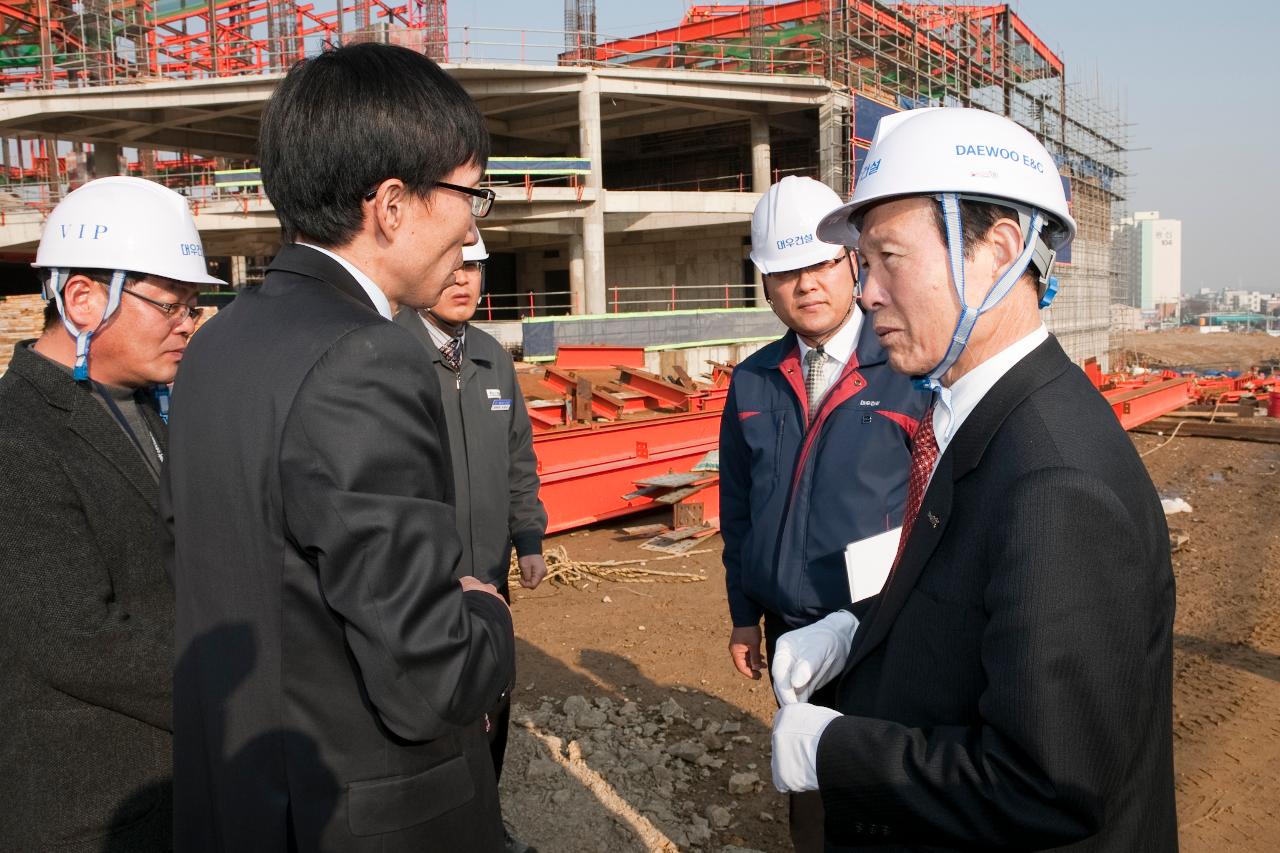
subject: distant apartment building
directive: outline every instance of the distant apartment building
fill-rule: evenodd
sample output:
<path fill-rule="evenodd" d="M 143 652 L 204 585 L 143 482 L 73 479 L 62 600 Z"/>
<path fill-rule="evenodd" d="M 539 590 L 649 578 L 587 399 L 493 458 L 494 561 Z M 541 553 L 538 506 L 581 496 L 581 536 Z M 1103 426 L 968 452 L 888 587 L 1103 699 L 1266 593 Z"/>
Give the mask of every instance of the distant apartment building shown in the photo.
<path fill-rule="evenodd" d="M 1162 316 L 1176 316 L 1181 294 L 1181 220 L 1161 218 L 1158 211 L 1137 212 L 1122 219 L 1119 227 L 1127 231 L 1125 240 L 1119 242 L 1128 248 L 1126 279 L 1129 284 L 1126 304 L 1146 311 L 1156 311 Z"/>

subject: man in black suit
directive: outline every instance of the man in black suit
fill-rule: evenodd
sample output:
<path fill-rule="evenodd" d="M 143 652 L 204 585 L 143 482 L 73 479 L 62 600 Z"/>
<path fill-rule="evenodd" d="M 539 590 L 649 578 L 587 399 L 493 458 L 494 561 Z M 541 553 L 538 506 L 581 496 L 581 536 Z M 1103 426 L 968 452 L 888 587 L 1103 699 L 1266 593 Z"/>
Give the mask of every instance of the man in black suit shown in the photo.
<path fill-rule="evenodd" d="M 476 239 L 474 217 L 487 215 L 494 193 L 477 188 L 489 151 L 483 116 L 461 88 L 425 56 L 401 48 L 365 43 L 324 53 L 292 68 L 263 112 L 259 150 L 264 183 L 287 240 L 260 286 L 248 288 L 195 339 L 175 388 L 166 498 L 175 540 L 178 666 L 175 681 L 175 823 L 177 850 L 501 851 L 504 843 L 485 717 L 513 679 L 514 641 L 509 610 L 492 585 L 453 576 L 459 557 L 447 439 L 435 374 L 420 344 L 391 318 L 397 307 L 433 305 L 461 263 L 462 247 Z"/>
<path fill-rule="evenodd" d="M 37 254 L 46 296 L 45 327 L 37 340 L 19 342 L 0 385 L 0 718 L 0 851 L 167 851 L 172 848 L 171 745 L 174 592 L 164 569 L 163 529 L 157 509 L 159 472 L 165 456 L 167 392 L 200 314 L 196 302 L 198 286 L 221 282 L 208 275 L 197 230 L 184 198 L 159 184 L 129 176 L 93 180 L 67 196 L 49 215 Z"/>
<path fill-rule="evenodd" d="M 1051 156 L 1029 133 L 1002 117 L 978 110 L 930 108 L 882 119 L 851 202 L 831 213 L 819 229 L 821 239 L 847 242 L 854 227 L 864 268 L 863 299 L 894 368 L 915 377 L 936 399 L 915 434 L 904 534 L 890 577 L 859 625 L 824 621 L 782 637 L 773 667 L 775 685 L 789 700 L 775 717 L 773 771 L 779 789 L 821 791 L 828 848 L 874 845 L 879 849 L 1166 851 L 1177 848 L 1171 745 L 1171 641 L 1174 589 L 1163 513 L 1147 472 L 1108 406 L 1045 329 L 1037 312 L 1052 297 L 1051 265 L 1076 230 Z M 837 676 L 838 712 L 805 703 L 811 689 Z"/>

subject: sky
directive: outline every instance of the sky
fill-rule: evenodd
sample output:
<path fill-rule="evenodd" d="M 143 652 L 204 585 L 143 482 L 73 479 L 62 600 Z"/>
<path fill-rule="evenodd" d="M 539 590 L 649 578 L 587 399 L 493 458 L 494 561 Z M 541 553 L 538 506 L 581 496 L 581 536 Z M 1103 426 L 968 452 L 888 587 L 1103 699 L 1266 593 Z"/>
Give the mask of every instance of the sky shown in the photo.
<path fill-rule="evenodd" d="M 1183 292 L 1225 287 L 1280 292 L 1280 266 L 1268 250 L 1280 240 L 1280 70 L 1280 4 L 1259 0 L 1207 5 L 1186 0 L 1023 0 L 1011 4 L 1024 21 L 1065 61 L 1068 81 L 1098 89 L 1103 101 L 1119 105 L 1129 122 L 1129 211 L 1154 211 L 1183 223 Z M 529 46 L 554 43 L 563 27 L 563 0 L 449 0 L 451 41 L 460 27 L 472 27 L 475 40 L 515 41 L 519 34 L 480 33 L 490 29 L 523 30 Z M 635 35 L 676 24 L 690 4 L 684 0 L 596 0 L 598 31 L 609 36 Z"/>

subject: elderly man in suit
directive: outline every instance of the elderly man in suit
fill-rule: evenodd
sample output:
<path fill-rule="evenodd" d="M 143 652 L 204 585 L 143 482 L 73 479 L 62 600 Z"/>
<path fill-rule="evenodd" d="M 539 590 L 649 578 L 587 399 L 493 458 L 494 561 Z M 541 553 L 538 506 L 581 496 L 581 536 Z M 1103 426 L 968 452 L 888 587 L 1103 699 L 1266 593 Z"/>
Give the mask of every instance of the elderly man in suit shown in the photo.
<path fill-rule="evenodd" d="M 1041 323 L 1037 310 L 1052 297 L 1051 263 L 1076 230 L 1052 157 L 1034 137 L 1007 119 L 979 110 L 938 108 L 905 112 L 882 120 L 851 201 L 826 217 L 818 232 L 823 240 L 848 242 L 855 228 L 864 272 L 863 301 L 894 368 L 915 377 L 937 398 L 915 434 L 904 533 L 890 578 L 861 623 L 846 610 L 781 638 L 772 673 L 783 703 L 774 723 L 773 779 L 780 789 L 821 791 L 828 848 L 874 845 L 879 849 L 1169 851 L 1177 848 L 1171 745 L 1171 635 L 1175 595 L 1164 518 L 1153 486 L 1133 446 L 1102 399 Z M 813 688 L 838 676 L 836 711 L 805 702 Z"/>
<path fill-rule="evenodd" d="M 455 573 L 461 551 L 454 520 L 452 476 L 439 385 L 421 344 L 391 319 L 397 307 L 434 305 L 477 236 L 474 219 L 488 214 L 494 192 L 477 188 L 489 151 L 483 116 L 459 85 L 422 54 L 383 44 L 361 44 L 330 51 L 293 66 L 264 110 L 259 148 L 263 179 L 287 240 L 261 285 L 245 290 L 195 338 L 176 385 L 166 495 L 175 541 L 176 630 L 179 660 L 175 681 L 175 802 L 177 850 L 502 851 L 504 839 L 486 734 L 488 715 L 515 675 L 511 613 L 493 586 Z"/>
<path fill-rule="evenodd" d="M 195 304 L 198 285 L 221 282 L 208 275 L 194 222 L 183 197 L 165 187 L 138 178 L 112 177 L 90 182 L 69 195 L 50 213 L 36 257 L 49 301 L 40 338 L 17 343 L 8 371 L 0 380 L 0 693 L 0 767 L 0 851 L 171 850 L 172 810 L 170 789 L 173 632 L 172 587 L 163 567 L 163 529 L 157 509 L 159 473 L 166 449 L 167 392 L 201 311 Z"/>

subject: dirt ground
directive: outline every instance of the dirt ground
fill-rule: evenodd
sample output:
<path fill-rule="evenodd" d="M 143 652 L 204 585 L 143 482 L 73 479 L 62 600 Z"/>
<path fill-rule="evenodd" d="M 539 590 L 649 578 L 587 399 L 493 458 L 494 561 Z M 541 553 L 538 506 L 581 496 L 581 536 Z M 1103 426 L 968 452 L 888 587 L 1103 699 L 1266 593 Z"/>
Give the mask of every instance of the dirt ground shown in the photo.
<path fill-rule="evenodd" d="M 1113 335 L 1113 344 L 1118 347 L 1128 363 L 1152 363 L 1167 367 L 1206 370 L 1246 369 L 1252 366 L 1280 361 L 1280 338 L 1272 337 L 1262 332 L 1203 334 L 1192 328 L 1158 332 L 1130 332 Z"/>
<path fill-rule="evenodd" d="M 789 851 L 785 801 L 770 785 L 768 748 L 773 702 L 766 682 L 751 682 L 732 671 L 725 648 L 729 631 L 716 536 L 699 544 L 699 552 L 661 566 L 704 574 L 706 582 L 677 584 L 593 584 L 515 592 L 514 612 L 520 644 L 516 720 L 503 786 L 505 816 L 517 834 L 543 851 L 736 850 Z M 1280 835 L 1280 578 L 1280 446 L 1180 437 L 1156 449 L 1163 437 L 1134 435 L 1162 497 L 1183 497 L 1194 511 L 1170 517 L 1171 528 L 1191 537 L 1174 558 L 1179 597 L 1175 634 L 1175 761 L 1181 841 L 1183 851 L 1271 851 Z M 647 555 L 609 525 L 549 539 L 579 560 L 631 559 Z M 739 724 L 731 736 L 719 730 L 725 722 Z M 662 519 L 636 516 L 626 524 Z"/>

